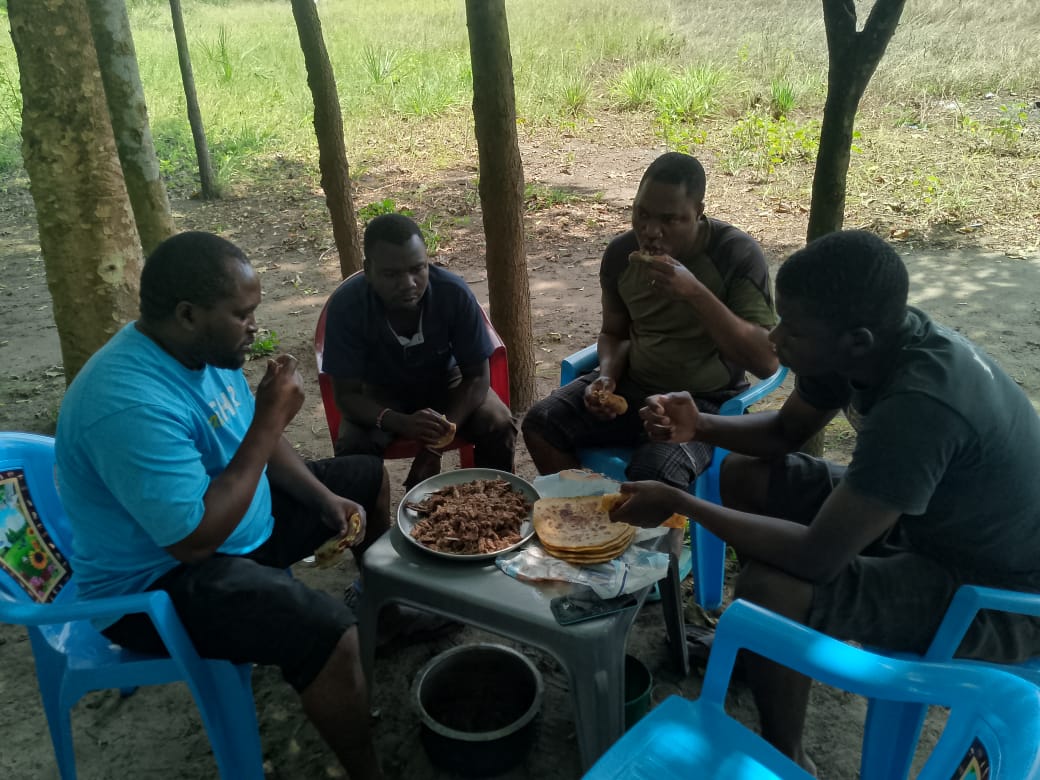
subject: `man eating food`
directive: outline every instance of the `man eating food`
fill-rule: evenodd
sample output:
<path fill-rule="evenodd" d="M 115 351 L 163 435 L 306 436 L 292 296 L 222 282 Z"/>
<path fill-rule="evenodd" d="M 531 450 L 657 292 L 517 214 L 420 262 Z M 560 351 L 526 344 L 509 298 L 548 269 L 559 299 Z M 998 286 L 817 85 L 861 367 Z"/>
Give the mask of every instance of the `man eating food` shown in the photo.
<path fill-rule="evenodd" d="M 516 427 L 510 411 L 491 388 L 489 358 L 494 350 L 477 300 L 462 278 L 430 263 L 418 224 L 402 214 L 386 214 L 372 220 L 364 230 L 365 272 L 346 280 L 329 301 L 322 370 L 332 378 L 336 404 L 343 416 L 335 447 L 336 454 L 369 454 L 381 456 L 395 437 L 422 443 L 404 483 L 407 489 L 440 471 L 442 450 L 453 442 L 456 432 L 474 445 L 475 465 L 510 472 L 513 468 Z"/>
<path fill-rule="evenodd" d="M 763 378 L 775 372 L 779 364 L 767 338 L 775 320 L 767 264 L 757 243 L 740 229 L 704 214 L 706 179 L 701 163 L 689 155 L 672 152 L 658 157 L 645 172 L 633 202 L 632 229 L 615 238 L 604 251 L 599 274 L 602 297 L 602 324 L 597 343 L 599 368 L 558 389 L 532 407 L 521 424 L 524 439 L 538 472 L 548 474 L 582 466 L 577 455 L 579 448 L 621 446 L 635 447 L 625 475 L 631 480 L 654 479 L 685 490 L 711 462 L 713 447 L 698 441 L 681 445 L 648 440 L 638 413 L 648 395 L 685 389 L 703 411 L 715 412 L 722 403 L 748 386 L 746 371 Z M 676 533 L 671 550 L 678 553 L 682 535 Z"/>

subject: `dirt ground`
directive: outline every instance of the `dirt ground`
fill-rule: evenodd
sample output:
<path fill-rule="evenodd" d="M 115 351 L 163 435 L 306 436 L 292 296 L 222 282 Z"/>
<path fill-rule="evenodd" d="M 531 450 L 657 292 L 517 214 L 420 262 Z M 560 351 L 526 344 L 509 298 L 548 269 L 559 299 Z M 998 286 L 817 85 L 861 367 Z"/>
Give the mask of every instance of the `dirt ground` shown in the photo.
<path fill-rule="evenodd" d="M 596 269 L 605 242 L 628 225 L 628 208 L 641 172 L 660 150 L 622 141 L 592 148 L 592 141 L 562 138 L 550 143 L 525 142 L 523 152 L 528 183 L 577 197 L 531 209 L 526 220 L 539 396 L 557 383 L 559 359 L 594 340 L 599 314 Z M 322 198 L 314 183 L 289 162 L 275 161 L 270 172 L 272 186 L 236 192 L 222 202 L 173 201 L 179 227 L 217 231 L 242 245 L 262 274 L 265 297 L 259 315 L 261 326 L 277 334 L 280 350 L 298 355 L 308 386 L 308 401 L 287 434 L 305 457 L 329 455 L 330 443 L 319 401 L 311 340 L 319 309 L 340 278 Z M 912 276 L 912 300 L 991 351 L 1035 401 L 1040 404 L 1040 258 L 964 245 L 925 245 L 903 244 Z M 23 188 L 9 187 L 0 205 L 0 429 L 52 432 L 64 384 L 61 357 L 34 226 L 31 200 Z M 141 690 L 125 700 L 113 691 L 88 695 L 73 712 L 79 774 L 86 780 L 116 776 L 196 778 L 217 776 L 207 739 L 185 687 L 176 685 Z M 474 169 L 449 171 L 430 181 L 394 165 L 372 168 L 357 183 L 356 202 L 361 205 L 389 198 L 421 219 L 434 216 L 441 244 L 434 260 L 463 276 L 486 305 L 487 289 Z M 434 655 L 460 642 L 505 641 L 470 628 L 434 643 L 401 648 L 377 660 L 372 694 L 377 745 L 389 777 L 430 780 L 452 777 L 432 767 L 419 742 L 419 721 L 409 693 L 414 674 Z M 24 630 L 0 626 L 0 777 L 18 780 L 58 777 L 37 691 L 31 654 Z M 297 701 L 275 670 L 257 668 L 253 682 L 269 776 L 298 780 L 345 776 L 303 716 Z M 709 213 L 744 227 L 760 240 L 773 264 L 798 245 L 805 233 L 807 204 L 785 203 L 735 177 L 712 177 L 709 157 Z M 553 659 L 525 647 L 545 676 L 546 694 L 535 745 L 521 765 L 503 776 L 512 780 L 571 780 L 580 774 L 567 681 Z M 806 743 L 824 778 L 853 778 L 858 764 L 864 704 L 856 697 L 817 686 L 813 692 Z M 629 651 L 647 664 L 658 681 L 695 697 L 701 684 L 698 673 L 681 680 L 668 665 L 660 607 L 645 606 L 629 638 Z M 298 567 L 299 578 L 337 594 L 355 576 L 352 562 L 327 571 Z M 838 422 L 828 436 L 828 451 L 839 458 L 849 451 L 852 433 Z M 738 685 L 732 691 L 733 712 L 750 724 L 754 721 L 749 692 Z M 398 501 L 405 463 L 389 463 Z M 517 473 L 530 479 L 535 475 L 529 457 L 521 450 Z M 256 381 L 262 361 L 246 367 Z"/>

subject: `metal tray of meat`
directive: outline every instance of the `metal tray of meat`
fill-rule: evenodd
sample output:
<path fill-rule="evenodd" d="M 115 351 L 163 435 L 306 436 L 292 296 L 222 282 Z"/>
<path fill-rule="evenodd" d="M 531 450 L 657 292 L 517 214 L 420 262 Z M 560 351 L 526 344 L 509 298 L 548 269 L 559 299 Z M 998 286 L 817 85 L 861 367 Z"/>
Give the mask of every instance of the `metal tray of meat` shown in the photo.
<path fill-rule="evenodd" d="M 442 558 L 459 561 L 481 561 L 492 560 L 497 556 L 519 548 L 529 541 L 535 535 L 531 515 L 520 525 L 521 540 L 496 552 L 486 553 L 464 554 L 439 551 L 426 546 L 411 535 L 412 528 L 421 518 L 420 514 L 411 509 L 407 508 L 409 504 L 420 503 L 434 492 L 444 487 L 484 480 L 503 479 L 533 504 L 539 497 L 534 487 L 527 481 L 510 473 L 488 468 L 471 468 L 443 472 L 427 479 L 413 487 L 404 497 L 397 510 L 397 524 L 404 537 L 410 542 L 426 552 Z"/>

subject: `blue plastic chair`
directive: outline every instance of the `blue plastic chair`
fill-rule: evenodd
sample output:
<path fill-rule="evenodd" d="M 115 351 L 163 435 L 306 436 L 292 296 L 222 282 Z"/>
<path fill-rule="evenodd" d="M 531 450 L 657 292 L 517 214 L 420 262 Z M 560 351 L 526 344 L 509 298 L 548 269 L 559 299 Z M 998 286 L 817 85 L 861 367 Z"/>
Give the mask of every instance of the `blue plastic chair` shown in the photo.
<path fill-rule="evenodd" d="M 725 699 L 738 649 L 748 649 L 832 686 L 880 700 L 933 704 L 951 708 L 943 733 L 918 776 L 918 780 L 949 780 L 974 776 L 966 772 L 973 758 L 989 765 L 989 780 L 1033 780 L 1040 777 L 1040 689 L 1006 672 L 983 667 L 896 659 L 856 648 L 739 599 L 728 608 L 719 622 L 700 697 L 695 702 L 673 695 L 637 723 L 587 773 L 584 780 L 688 780 L 695 777 L 746 780 L 785 778 L 807 780 L 810 775 L 752 731 L 724 712 Z M 863 780 L 892 780 L 885 774 L 860 775 Z"/>
<path fill-rule="evenodd" d="M 925 706 L 911 702 L 870 700 L 865 727 L 865 744 L 877 748 L 864 751 L 861 762 L 861 776 L 890 778 L 896 780 L 908 777 L 914 755 L 914 750 L 927 710 Z M 923 659 L 929 661 L 951 661 L 978 611 L 991 609 L 1040 617 L 1040 594 L 1010 591 L 963 584 L 956 593 Z M 999 664 L 969 659 L 955 659 L 952 663 L 1001 669 L 1040 686 L 1040 656 L 1019 663 Z M 907 654 L 896 654 L 901 658 L 918 658 Z"/>
<path fill-rule="evenodd" d="M 706 609 L 716 609 L 721 606 L 725 571 L 725 543 L 715 535 L 695 523 L 691 533 L 692 559 L 696 602 Z M 625 472 L 634 449 L 626 447 L 586 448 L 578 450 L 579 460 L 584 467 L 619 481 L 626 481 Z M 719 415 L 742 415 L 751 406 L 775 390 L 785 379 L 788 369 L 781 366 L 775 373 L 725 402 L 719 410 Z M 691 494 L 716 504 L 721 504 L 719 481 L 722 463 L 728 452 L 721 448 L 716 448 L 710 465 L 688 489 Z M 591 345 L 563 359 L 561 363 L 561 387 L 598 366 L 597 346 Z"/>
<path fill-rule="evenodd" d="M 199 658 L 165 591 L 83 601 L 77 595 L 76 578 L 68 563 L 72 533 L 55 485 L 53 438 L 31 434 L 3 432 L 0 437 L 0 524 L 19 525 L 19 517 L 31 519 L 20 532 L 0 541 L 0 622 L 26 626 L 34 654 L 38 683 L 61 778 L 71 780 L 76 777 L 70 710 L 81 697 L 91 691 L 113 688 L 125 690 L 144 685 L 182 681 L 186 682 L 200 710 L 221 777 L 250 780 L 263 778 L 261 746 L 251 684 L 252 665 Z M 113 620 L 132 613 L 147 613 L 169 651 L 169 657 L 136 654 L 118 647 L 93 628 L 91 620 Z M 35 568 L 38 576 L 25 576 Z M 28 552 L 24 556 L 16 544 Z"/>

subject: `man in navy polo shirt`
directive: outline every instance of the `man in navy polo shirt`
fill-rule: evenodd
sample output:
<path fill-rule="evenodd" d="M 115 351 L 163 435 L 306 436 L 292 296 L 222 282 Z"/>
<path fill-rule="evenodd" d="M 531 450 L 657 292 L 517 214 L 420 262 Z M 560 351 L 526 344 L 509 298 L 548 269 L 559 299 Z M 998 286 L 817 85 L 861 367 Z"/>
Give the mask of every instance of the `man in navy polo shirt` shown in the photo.
<path fill-rule="evenodd" d="M 364 233 L 365 273 L 351 278 L 333 294 L 328 307 L 322 371 L 331 377 L 342 420 L 335 449 L 336 454 L 382 454 L 394 438 L 406 438 L 423 444 L 404 483 L 407 489 L 440 471 L 441 449 L 453 423 L 459 436 L 474 444 L 474 465 L 512 472 L 517 427 L 511 413 L 490 387 L 489 358 L 494 350 L 478 302 L 462 278 L 429 263 L 420 228 L 412 219 L 400 214 L 387 214 L 370 221 Z"/>

